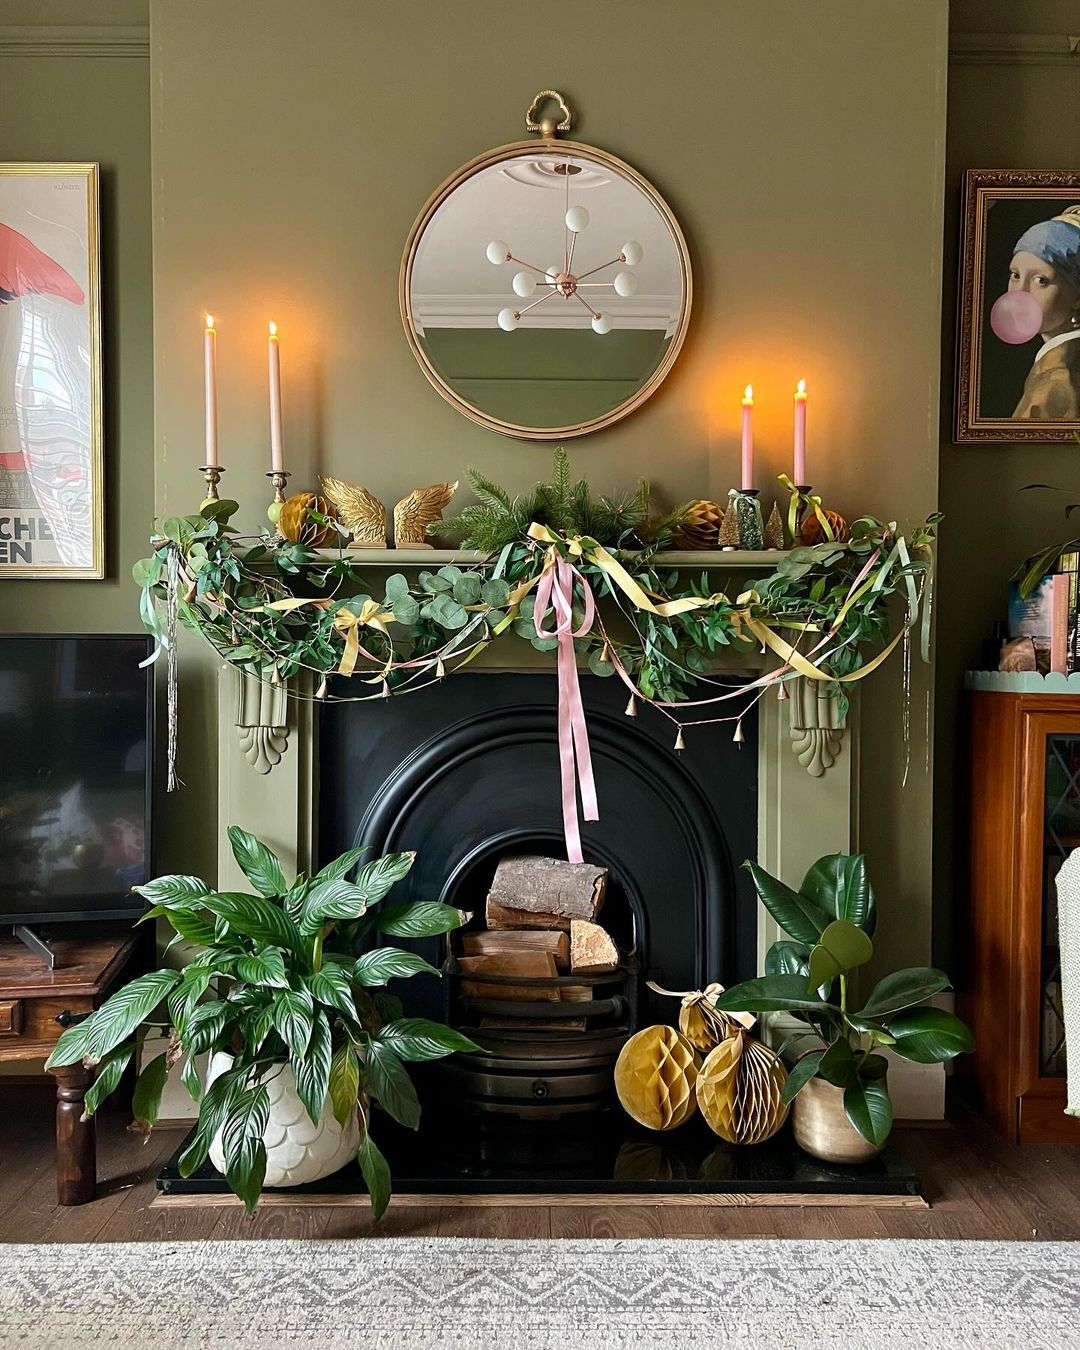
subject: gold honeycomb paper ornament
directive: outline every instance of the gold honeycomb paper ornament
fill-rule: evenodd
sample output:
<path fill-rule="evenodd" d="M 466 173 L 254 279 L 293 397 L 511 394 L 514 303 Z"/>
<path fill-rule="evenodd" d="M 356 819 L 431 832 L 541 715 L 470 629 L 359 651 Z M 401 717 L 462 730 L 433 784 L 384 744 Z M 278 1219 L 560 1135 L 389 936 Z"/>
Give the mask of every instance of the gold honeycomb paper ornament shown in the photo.
<path fill-rule="evenodd" d="M 689 504 L 679 525 L 674 542 L 678 548 L 696 551 L 716 549 L 718 545 L 718 534 L 727 506 L 708 500 L 698 499 Z"/>
<path fill-rule="evenodd" d="M 672 1129 L 683 1123 L 695 1110 L 695 1086 L 698 1074 L 699 1058 L 694 1048 L 682 1034 L 670 1026 L 656 1025 L 640 1031 L 628 1040 L 621 1051 L 615 1066 L 615 1084 L 620 1103 L 633 1119 L 649 1129 L 660 1131 Z"/>
<path fill-rule="evenodd" d="M 781 1100 L 787 1073 L 776 1052 L 749 1036 L 741 1027 L 734 1027 L 729 1036 L 713 1049 L 704 1060 L 696 1085 L 697 1103 L 707 1124 L 723 1140 L 732 1144 L 749 1145 L 762 1142 L 778 1132 L 787 1117 L 788 1107 Z"/>
<path fill-rule="evenodd" d="M 287 540 L 314 548 L 325 547 L 340 537 L 334 525 L 324 525 L 310 515 L 311 510 L 331 518 L 335 515 L 333 505 L 324 497 L 311 492 L 301 492 L 289 497 L 282 506 L 278 524 L 281 535 Z"/>
<path fill-rule="evenodd" d="M 715 1000 L 723 991 L 723 985 L 712 983 L 703 990 L 683 995 L 679 1016 L 679 1029 L 697 1050 L 707 1053 L 724 1040 L 736 1027 L 753 1025 L 754 1018 L 746 1014 L 731 1014 L 718 1010 L 715 1006 Z"/>

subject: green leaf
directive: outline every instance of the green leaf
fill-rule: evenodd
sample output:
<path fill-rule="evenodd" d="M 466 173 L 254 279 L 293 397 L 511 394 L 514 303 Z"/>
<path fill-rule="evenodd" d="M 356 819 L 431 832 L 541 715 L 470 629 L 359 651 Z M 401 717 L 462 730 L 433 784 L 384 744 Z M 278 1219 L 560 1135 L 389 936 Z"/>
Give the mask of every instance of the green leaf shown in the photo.
<path fill-rule="evenodd" d="M 183 1034 L 185 1048 L 191 1052 L 196 1054 L 219 1048 L 218 1042 L 229 1023 L 235 1019 L 237 1009 L 221 1002 L 212 1001 L 200 1004 L 191 1011 L 185 1024 Z"/>
<path fill-rule="evenodd" d="M 311 1037 L 314 1017 L 314 1006 L 311 994 L 306 990 L 287 989 L 274 991 L 274 1026 L 295 1060 L 303 1060 Z"/>
<path fill-rule="evenodd" d="M 401 937 L 422 937 L 439 935 L 461 927 L 464 921 L 462 912 L 456 908 L 437 902 L 416 902 L 409 904 L 389 906 L 380 912 L 375 922 L 375 928 L 384 934 Z"/>
<path fill-rule="evenodd" d="M 209 893 L 209 886 L 198 877 L 187 875 L 167 875 L 132 888 L 134 892 L 140 895 L 151 904 L 178 904 L 183 907 L 200 900 Z"/>
<path fill-rule="evenodd" d="M 316 882 L 343 878 L 359 864 L 366 853 L 370 851 L 370 845 L 346 851 L 323 867 L 313 878 Z"/>
<path fill-rule="evenodd" d="M 382 1107 L 397 1121 L 408 1128 L 418 1129 L 421 1111 L 415 1088 L 410 1077 L 401 1060 L 386 1043 L 376 1038 L 369 1043 L 367 1063 L 369 1090 Z"/>
<path fill-rule="evenodd" d="M 326 921 L 359 918 L 367 911 L 366 892 L 359 886 L 342 878 L 333 878 L 314 882 L 300 907 L 298 925 L 303 934 L 314 934 Z"/>
<path fill-rule="evenodd" d="M 163 1052 L 144 1065 L 136 1081 L 132 1101 L 132 1112 L 134 1120 L 151 1127 L 156 1123 L 160 1109 L 160 1102 L 169 1073 L 168 1056 Z"/>
<path fill-rule="evenodd" d="M 893 1114 L 892 1105 L 886 1086 L 878 1079 L 869 1081 L 857 1075 L 844 1090 L 844 1108 L 848 1121 L 861 1136 L 876 1147 L 883 1146 L 891 1131 Z"/>
<path fill-rule="evenodd" d="M 392 947 L 381 947 L 365 953 L 358 958 L 353 968 L 353 977 L 358 984 L 367 987 L 384 985 L 392 978 L 408 977 L 418 973 L 428 973 L 440 976 L 441 972 L 418 955 Z"/>
<path fill-rule="evenodd" d="M 475 572 L 467 572 L 461 574 L 453 584 L 453 595 L 456 602 L 460 605 L 464 606 L 480 604 L 481 599 L 482 584 L 480 577 Z"/>
<path fill-rule="evenodd" d="M 344 1128 L 356 1109 L 359 1092 L 359 1065 L 355 1051 L 351 1043 L 343 1043 L 332 1056 L 328 1087 L 335 1119 Z"/>
<path fill-rule="evenodd" d="M 458 1051 L 477 1051 L 481 1048 L 461 1033 L 443 1024 L 422 1018 L 403 1018 L 386 1023 L 376 1034 L 375 1039 L 391 1050 L 401 1059 L 414 1062 L 437 1059 Z"/>
<path fill-rule="evenodd" d="M 181 1176 L 186 1178 L 199 1169 L 205 1161 L 211 1144 L 227 1116 L 237 1105 L 245 1089 L 249 1069 L 233 1066 L 216 1078 L 202 1098 L 196 1132 L 190 1143 L 178 1159 L 177 1166 Z"/>
<path fill-rule="evenodd" d="M 181 1072 L 181 1081 L 191 1097 L 195 1102 L 199 1102 L 202 1095 L 202 1083 L 199 1074 L 196 1055 L 188 1054 Z"/>
<path fill-rule="evenodd" d="M 103 1100 L 115 1090 L 134 1055 L 135 1046 L 133 1041 L 113 1049 L 101 1059 L 94 1080 L 86 1092 L 84 1102 L 84 1119 L 91 1117 Z"/>
<path fill-rule="evenodd" d="M 781 1095 L 782 1104 L 788 1105 L 793 1100 L 809 1080 L 815 1076 L 820 1062 L 825 1052 L 821 1050 L 814 1050 L 804 1055 L 794 1064 L 790 1070 Z"/>
<path fill-rule="evenodd" d="M 200 515 L 209 520 L 225 521 L 239 510 L 239 503 L 231 499 L 218 499 L 211 501 L 207 501 L 200 509 Z"/>
<path fill-rule="evenodd" d="M 369 1129 L 365 1127 L 357 1155 L 362 1174 L 371 1199 L 371 1206 L 374 1220 L 378 1223 L 387 1208 L 391 1195 L 391 1176 L 389 1167 L 385 1159 L 371 1138 Z"/>
<path fill-rule="evenodd" d="M 412 868 L 416 855 L 415 850 L 385 855 L 366 864 L 357 872 L 355 884 L 364 897 L 365 904 L 370 907 L 384 899 L 394 885 L 405 877 Z"/>
<path fill-rule="evenodd" d="M 780 974 L 760 977 L 743 982 L 723 991 L 715 1001 L 717 1008 L 723 1011 L 804 1011 L 822 1014 L 836 1010 L 824 1001 L 808 993 L 806 978 L 796 974 Z"/>
<path fill-rule="evenodd" d="M 253 955 L 242 955 L 236 959 L 236 975 L 239 980 L 252 985 L 287 988 L 288 984 L 282 951 L 278 947 L 268 946 Z"/>
<path fill-rule="evenodd" d="M 132 567 L 132 579 L 137 586 L 144 588 L 155 584 L 164 578 L 165 572 L 164 564 L 158 557 L 142 558 L 135 562 Z"/>
<path fill-rule="evenodd" d="M 801 894 L 836 919 L 846 919 L 872 937 L 876 924 L 876 912 L 874 896 L 868 880 L 864 856 L 860 855 L 833 854 L 820 858 L 808 871 L 801 888 Z"/>
<path fill-rule="evenodd" d="M 388 605 L 392 606 L 395 601 L 410 595 L 410 586 L 405 574 L 395 573 L 387 577 L 385 585 L 385 597 Z"/>
<path fill-rule="evenodd" d="M 818 1064 L 817 1075 L 834 1086 L 846 1087 L 856 1074 L 856 1064 L 854 1052 L 846 1037 L 841 1037 L 826 1048 Z"/>
<path fill-rule="evenodd" d="M 809 980 L 809 947 L 799 942 L 781 940 L 773 943 L 766 954 L 765 963 L 765 971 L 766 975 L 783 974 L 797 974 Z"/>
<path fill-rule="evenodd" d="M 167 910 L 167 920 L 176 932 L 186 940 L 200 946 L 210 946 L 215 942 L 215 926 L 203 916 L 186 909 L 175 908 Z"/>
<path fill-rule="evenodd" d="M 933 968 L 913 968 L 896 972 L 883 978 L 875 987 L 859 1015 L 866 1018 L 879 1018 L 886 1014 L 917 1004 L 949 987 L 950 981 L 944 973 Z"/>
<path fill-rule="evenodd" d="M 749 859 L 743 864 L 750 873 L 759 899 L 781 928 L 794 940 L 812 945 L 817 943 L 832 917 L 815 902 L 792 890 Z"/>
<path fill-rule="evenodd" d="M 306 1053 L 300 1063 L 294 1067 L 297 1092 L 313 1124 L 318 1124 L 327 1095 L 332 1056 L 331 1034 L 328 1019 L 322 1007 L 315 1009 L 310 1039 Z"/>
<path fill-rule="evenodd" d="M 189 965 L 182 970 L 180 980 L 168 997 L 168 1007 L 171 1020 L 178 1030 L 183 1031 L 187 1019 L 196 1003 L 205 993 L 212 977 L 212 971 L 204 966 Z"/>
<path fill-rule="evenodd" d="M 288 887 L 279 861 L 269 848 L 250 833 L 235 825 L 230 825 L 227 832 L 236 862 L 257 891 L 264 897 L 279 897 L 287 893 Z"/>
<path fill-rule="evenodd" d="M 161 970 L 137 978 L 113 995 L 85 1021 L 67 1029 L 61 1036 L 46 1064 L 46 1068 L 61 1067 L 83 1060 L 99 1063 L 108 1052 L 124 1041 L 161 1002 L 181 978 L 179 971 Z"/>
<path fill-rule="evenodd" d="M 614 663 L 606 658 L 606 647 L 591 651 L 588 658 L 588 667 L 591 673 L 601 678 L 606 678 L 615 674 Z"/>
<path fill-rule="evenodd" d="M 347 1017 L 355 1021 L 358 1016 L 349 978 L 338 965 L 328 964 L 306 978 L 305 982 L 315 1000 L 343 1013 Z"/>
<path fill-rule="evenodd" d="M 231 929 L 257 941 L 299 952 L 303 951 L 303 938 L 298 928 L 283 909 L 264 898 L 236 892 L 215 892 L 206 898 L 206 907 L 226 921 Z"/>
<path fill-rule="evenodd" d="M 826 929 L 809 954 L 809 986 L 816 991 L 828 985 L 835 978 L 865 964 L 870 960 L 873 954 L 873 944 L 867 934 L 846 919 L 835 919 Z"/>
<path fill-rule="evenodd" d="M 974 1049 L 974 1038 L 966 1024 L 951 1013 L 933 1007 L 908 1009 L 890 1019 L 888 1030 L 895 1042 L 893 1046 L 895 1053 L 910 1061 L 927 1064 L 943 1062 Z"/>
<path fill-rule="evenodd" d="M 392 607 L 394 620 L 403 625 L 411 625 L 416 623 L 420 615 L 420 606 L 417 600 L 411 596 L 403 596 L 395 600 Z"/>
<path fill-rule="evenodd" d="M 226 1117 L 222 1127 L 222 1150 L 226 1166 L 225 1175 L 230 1188 L 243 1202 L 249 1215 L 254 1209 L 261 1193 L 265 1176 L 267 1157 L 263 1136 L 268 1124 L 270 1105 L 267 1087 L 258 1085 L 244 1091 Z"/>
<path fill-rule="evenodd" d="M 481 589 L 481 598 L 484 603 L 496 609 L 502 609 L 507 605 L 510 593 L 509 585 L 502 577 L 497 578 L 489 578 L 483 582 Z"/>

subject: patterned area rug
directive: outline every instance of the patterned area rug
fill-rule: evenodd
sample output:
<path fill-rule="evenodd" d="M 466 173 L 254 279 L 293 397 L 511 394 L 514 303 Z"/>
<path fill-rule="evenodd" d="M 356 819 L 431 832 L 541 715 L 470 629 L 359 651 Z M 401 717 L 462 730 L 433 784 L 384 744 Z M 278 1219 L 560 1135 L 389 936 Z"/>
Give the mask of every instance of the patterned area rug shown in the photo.
<path fill-rule="evenodd" d="M 541 1350 L 749 1347 L 759 1350 L 806 1350 L 842 1345 L 845 1350 L 956 1350 L 960 1347 L 1042 1350 L 1080 1347 L 1080 1243 L 893 1241 L 503 1241 L 440 1239 L 7 1246 L 0 1249 L 0 1346 L 53 1350 L 77 1347 L 170 1350 L 174 1347 L 361 1347 L 365 1350 Z"/>

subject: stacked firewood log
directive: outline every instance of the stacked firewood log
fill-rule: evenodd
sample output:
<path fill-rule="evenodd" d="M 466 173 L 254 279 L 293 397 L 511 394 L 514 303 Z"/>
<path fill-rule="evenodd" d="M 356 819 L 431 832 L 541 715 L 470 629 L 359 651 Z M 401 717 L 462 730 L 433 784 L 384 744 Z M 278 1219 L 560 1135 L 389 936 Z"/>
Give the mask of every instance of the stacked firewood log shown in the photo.
<path fill-rule="evenodd" d="M 607 869 L 542 857 L 505 857 L 498 865 L 485 906 L 486 929 L 462 933 L 459 966 L 462 976 L 461 993 L 468 997 L 526 1004 L 584 1002 L 594 998 L 591 983 L 552 985 L 529 983 L 577 974 L 592 976 L 617 970 L 620 955 L 609 933 L 596 921 L 606 895 Z M 584 1031 L 588 1019 L 571 1017 L 536 1018 L 532 1009 L 528 1017 L 484 1016 L 479 1025 L 488 1028 L 530 1027 L 542 1031 Z M 513 979 L 514 983 L 486 983 L 484 976 Z"/>

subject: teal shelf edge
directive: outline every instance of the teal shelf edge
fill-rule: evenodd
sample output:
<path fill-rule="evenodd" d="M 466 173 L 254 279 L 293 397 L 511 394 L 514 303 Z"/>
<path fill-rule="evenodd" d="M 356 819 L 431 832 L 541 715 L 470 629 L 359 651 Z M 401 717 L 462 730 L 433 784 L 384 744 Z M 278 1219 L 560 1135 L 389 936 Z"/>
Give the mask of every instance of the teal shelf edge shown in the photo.
<path fill-rule="evenodd" d="M 964 688 L 971 691 L 1057 695 L 1065 694 L 1080 695 L 1080 672 L 1064 675 L 1055 673 L 1044 675 L 1034 672 L 1023 672 L 1013 673 L 986 671 L 968 671 L 964 677 Z"/>

